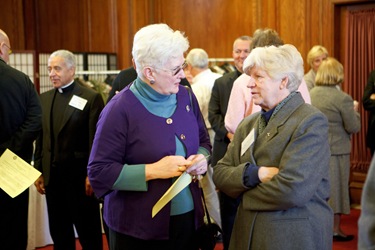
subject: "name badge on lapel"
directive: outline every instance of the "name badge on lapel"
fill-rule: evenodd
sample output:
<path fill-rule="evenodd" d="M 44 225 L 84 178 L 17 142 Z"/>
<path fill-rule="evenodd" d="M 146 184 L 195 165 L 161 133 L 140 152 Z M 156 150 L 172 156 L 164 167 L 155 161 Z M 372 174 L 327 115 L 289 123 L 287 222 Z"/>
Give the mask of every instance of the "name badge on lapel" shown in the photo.
<path fill-rule="evenodd" d="M 83 110 L 87 102 L 87 100 L 78 96 L 74 95 L 73 96 L 71 100 L 70 99 L 69 105 L 80 110 Z"/>
<path fill-rule="evenodd" d="M 252 129 L 250 133 L 248 135 L 244 140 L 241 145 L 241 156 L 245 155 L 244 154 L 249 148 L 253 143 L 254 141 L 254 129 Z"/>

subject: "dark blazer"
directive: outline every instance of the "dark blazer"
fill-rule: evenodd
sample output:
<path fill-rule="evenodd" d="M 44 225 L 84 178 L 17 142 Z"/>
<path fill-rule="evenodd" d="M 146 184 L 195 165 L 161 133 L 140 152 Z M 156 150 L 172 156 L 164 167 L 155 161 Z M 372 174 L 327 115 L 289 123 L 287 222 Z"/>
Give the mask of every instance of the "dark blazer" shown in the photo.
<path fill-rule="evenodd" d="M 311 105 L 305 103 L 299 92 L 289 100 L 285 104 L 269 122 L 262 134 L 258 135 L 258 127 L 260 116 L 260 111 L 244 119 L 239 126 L 225 156 L 214 168 L 213 180 L 219 190 L 234 198 L 242 195 L 242 200 L 239 206 L 230 242 L 230 249 L 237 250 L 259 249 L 263 250 L 274 249 L 300 249 L 311 250 L 322 249 L 327 250 L 332 248 L 333 213 L 327 202 L 330 193 L 329 174 L 329 168 L 330 152 L 328 138 L 328 121 L 324 114 Z M 243 177 L 244 169 L 248 163 L 260 166 L 272 166 L 279 167 L 279 173 L 267 182 L 259 184 L 251 189 L 243 185 Z M 254 141 L 242 152 L 243 142 L 254 129 Z"/>
<path fill-rule="evenodd" d="M 58 132 L 57 142 L 55 144 L 58 148 L 54 150 L 56 152 L 54 164 L 64 164 L 68 166 L 74 165 L 80 169 L 71 170 L 75 174 L 80 173 L 80 179 L 87 176 L 87 167 L 88 159 L 96 129 L 96 124 L 101 111 L 104 106 L 103 100 L 99 93 L 81 85 L 76 81 L 75 85 L 70 95 L 75 95 L 88 101 L 82 111 L 69 105 L 65 107 L 62 123 Z M 45 185 L 48 186 L 50 175 L 50 170 L 52 163 L 52 149 L 50 132 L 51 132 L 50 124 L 52 103 L 55 93 L 58 90 L 54 89 L 40 95 L 43 113 L 43 130 L 38 139 L 36 144 L 35 161 L 35 167 L 43 174 Z"/>
<path fill-rule="evenodd" d="M 371 94 L 375 94 L 375 70 L 370 73 L 367 84 L 364 91 L 362 100 L 364 109 L 368 111 L 369 111 L 368 127 L 367 132 L 366 142 L 368 146 L 371 150 L 373 154 L 375 147 L 375 100 L 371 99 L 370 98 Z"/>
<path fill-rule="evenodd" d="M 13 68 L 0 59 L 0 155 L 8 148 L 27 162 L 30 163 L 33 150 L 33 142 L 38 135 L 41 129 L 41 108 L 39 98 L 33 83 L 27 75 Z"/>
<path fill-rule="evenodd" d="M 107 101 L 107 103 L 111 100 L 116 93 L 116 91 L 121 91 L 124 87 L 128 85 L 132 82 L 137 78 L 137 73 L 133 66 L 123 70 L 118 74 L 118 75 L 113 82 L 111 91 L 110 92 Z M 190 84 L 187 80 L 186 78 L 182 78 L 180 84 L 185 86 L 189 86 L 191 88 Z"/>
<path fill-rule="evenodd" d="M 7 148 L 29 163 L 31 162 L 33 150 L 33 142 L 37 137 L 41 129 L 42 117 L 42 112 L 38 95 L 33 83 L 27 75 L 13 68 L 5 63 L 0 56 L 0 156 Z M 27 189 L 15 198 L 12 198 L 0 188 L 0 240 L 2 249 L 27 249 L 27 230 L 29 190 Z"/>
<path fill-rule="evenodd" d="M 228 103 L 230 95 L 234 81 L 238 78 L 241 73 L 236 70 L 232 72 L 226 74 L 216 80 L 212 89 L 212 92 L 209 104 L 209 111 L 208 118 L 212 128 L 215 132 L 215 136 L 214 140 L 212 160 L 211 161 L 212 166 L 215 166 L 218 161 L 223 157 L 227 149 L 227 147 L 230 141 L 226 136 L 228 131 L 225 127 L 224 122 L 225 115 L 227 110 Z"/>

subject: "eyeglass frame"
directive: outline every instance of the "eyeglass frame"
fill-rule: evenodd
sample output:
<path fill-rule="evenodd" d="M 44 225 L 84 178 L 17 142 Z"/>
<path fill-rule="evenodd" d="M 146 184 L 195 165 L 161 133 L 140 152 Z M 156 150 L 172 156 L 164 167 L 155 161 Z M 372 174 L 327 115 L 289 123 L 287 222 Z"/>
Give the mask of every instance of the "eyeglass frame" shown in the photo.
<path fill-rule="evenodd" d="M 12 50 L 10 46 L 8 46 L 4 41 L 2 45 L 5 45 L 8 49 L 8 53 L 9 55 L 12 54 Z"/>
<path fill-rule="evenodd" d="M 164 71 L 168 71 L 172 72 L 172 76 L 176 76 L 178 73 L 187 68 L 188 64 L 186 60 L 185 60 L 183 64 L 180 66 L 179 66 L 175 69 L 164 69 L 155 67 L 153 67 Z"/>

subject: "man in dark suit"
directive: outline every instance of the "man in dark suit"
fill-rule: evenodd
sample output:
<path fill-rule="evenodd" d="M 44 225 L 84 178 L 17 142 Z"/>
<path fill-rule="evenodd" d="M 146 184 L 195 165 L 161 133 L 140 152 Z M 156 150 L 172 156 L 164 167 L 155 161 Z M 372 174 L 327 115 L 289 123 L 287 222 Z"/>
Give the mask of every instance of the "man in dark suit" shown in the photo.
<path fill-rule="evenodd" d="M 369 111 L 369 116 L 367 132 L 366 141 L 367 146 L 370 150 L 371 151 L 371 155 L 374 155 L 375 145 L 375 70 L 374 70 L 370 73 L 367 84 L 364 91 L 362 100 L 364 109 L 368 111 Z"/>
<path fill-rule="evenodd" d="M 0 29 L 0 156 L 7 148 L 27 162 L 31 164 L 33 149 L 33 143 L 41 129 L 41 119 L 42 113 L 39 98 L 35 88 L 29 77 L 23 73 L 7 65 L 11 51 L 11 46 L 8 37 L 4 31 Z M 27 242 L 28 236 L 27 231 L 29 190 L 28 189 L 13 199 L 0 188 L 0 239 L 1 249 L 25 250 L 27 246 Z"/>
<path fill-rule="evenodd" d="M 251 38 L 248 36 L 241 36 L 234 41 L 232 54 L 236 70 L 226 74 L 216 80 L 213 87 L 211 97 L 209 104 L 209 120 L 215 133 L 211 165 L 215 166 L 218 161 L 225 155 L 228 145 L 233 138 L 233 134 L 229 133 L 225 127 L 224 120 L 233 83 L 243 72 L 243 63 L 250 52 L 250 48 Z M 220 192 L 220 205 L 222 225 L 224 249 L 228 249 L 230 237 L 239 200 L 235 200 L 225 195 L 224 193 Z"/>
<path fill-rule="evenodd" d="M 42 94 L 41 100 L 43 115 L 42 121 L 43 130 L 36 143 L 35 166 L 43 175 L 35 182 L 38 192 L 46 195 L 49 219 L 50 234 L 54 242 L 54 250 L 75 250 L 75 237 L 73 228 L 74 224 L 83 249 L 99 250 L 103 248 L 99 208 L 99 204 L 93 193 L 92 189 L 87 177 L 87 169 L 88 159 L 96 129 L 96 124 L 100 113 L 104 106 L 103 100 L 100 94 L 74 81 L 75 69 L 75 58 L 71 52 L 64 50 L 59 50 L 52 53 L 48 61 L 49 77 L 55 89 Z"/>
<path fill-rule="evenodd" d="M 107 103 L 112 99 L 115 94 L 116 94 L 132 82 L 137 78 L 137 73 L 134 67 L 133 66 L 123 70 L 119 73 L 115 79 L 112 84 L 112 88 L 109 94 L 107 101 Z M 191 88 L 190 84 L 187 80 L 186 78 L 182 78 L 180 84 L 183 85 L 187 86 Z"/>

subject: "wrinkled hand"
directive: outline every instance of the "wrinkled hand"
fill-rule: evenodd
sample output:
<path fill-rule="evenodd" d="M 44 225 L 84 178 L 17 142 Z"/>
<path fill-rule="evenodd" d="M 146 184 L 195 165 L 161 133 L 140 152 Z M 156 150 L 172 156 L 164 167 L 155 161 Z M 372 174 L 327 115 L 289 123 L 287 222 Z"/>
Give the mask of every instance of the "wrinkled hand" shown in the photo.
<path fill-rule="evenodd" d="M 42 175 L 34 182 L 34 184 L 38 192 L 43 195 L 44 194 L 45 194 L 44 178 Z"/>
<path fill-rule="evenodd" d="M 262 166 L 259 168 L 258 175 L 258 176 L 261 182 L 263 183 L 269 181 L 279 172 L 279 168 L 275 167 L 268 167 Z"/>
<path fill-rule="evenodd" d="M 85 184 L 86 195 L 88 196 L 92 196 L 94 192 L 93 191 L 92 187 L 89 181 L 88 177 L 86 177 Z"/>
<path fill-rule="evenodd" d="M 205 172 L 206 174 L 208 162 L 206 158 L 203 154 L 199 154 L 197 155 L 191 155 L 191 156 L 187 158 L 192 162 L 191 165 L 187 166 L 187 168 L 186 172 L 190 174 L 191 175 L 196 176 L 203 175 Z"/>
<path fill-rule="evenodd" d="M 154 179 L 165 179 L 177 176 L 180 176 L 187 168 L 187 166 L 189 166 L 193 163 L 189 160 L 186 160 L 183 156 L 179 156 L 174 155 L 170 156 L 166 156 L 154 163 L 150 164 L 146 164 L 146 181 Z"/>

